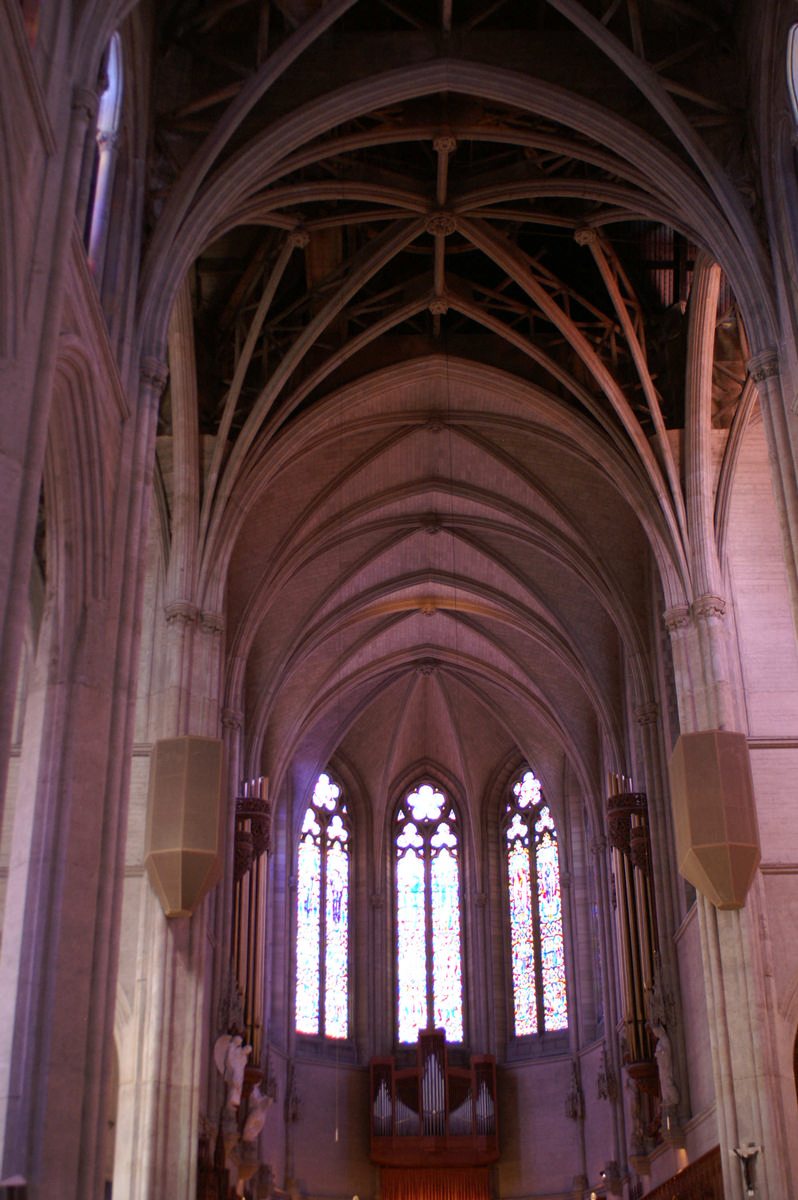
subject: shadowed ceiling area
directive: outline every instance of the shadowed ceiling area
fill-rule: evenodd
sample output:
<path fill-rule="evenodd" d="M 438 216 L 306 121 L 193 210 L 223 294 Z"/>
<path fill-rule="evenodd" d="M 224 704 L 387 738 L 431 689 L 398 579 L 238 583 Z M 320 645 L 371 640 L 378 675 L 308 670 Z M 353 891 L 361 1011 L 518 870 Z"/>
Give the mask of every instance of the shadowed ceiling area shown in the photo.
<path fill-rule="evenodd" d="M 167 233 L 174 238 L 173 288 L 183 261 L 188 269 L 168 332 L 171 376 L 192 383 L 163 397 L 159 445 L 166 515 L 175 528 L 172 478 L 193 481 L 194 586 L 201 609 L 224 614 L 231 656 L 225 695 L 244 714 L 250 770 L 305 789 L 334 755 L 375 795 L 385 795 L 410 769 L 439 770 L 476 796 L 524 757 L 553 791 L 566 760 L 586 791 L 607 759 L 622 762 L 621 717 L 648 700 L 657 664 L 643 651 L 644 631 L 693 593 L 691 537 L 682 484 L 683 431 L 690 421 L 691 346 L 702 338 L 714 361 L 706 425 L 723 435 L 750 415 L 743 316 L 736 299 L 751 258 L 724 207 L 718 165 L 736 167 L 740 81 L 725 37 L 730 6 L 720 1 L 631 3 L 303 3 L 165 6 L 149 211 L 154 224 L 144 277 L 154 280 Z M 735 469 L 730 451 L 719 464 L 721 478 Z"/>

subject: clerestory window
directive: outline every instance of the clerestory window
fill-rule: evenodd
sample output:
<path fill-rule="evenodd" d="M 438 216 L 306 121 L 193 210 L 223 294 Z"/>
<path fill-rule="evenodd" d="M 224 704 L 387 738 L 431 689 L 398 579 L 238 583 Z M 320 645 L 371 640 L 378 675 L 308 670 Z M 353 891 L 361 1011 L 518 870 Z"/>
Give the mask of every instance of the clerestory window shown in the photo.
<path fill-rule="evenodd" d="M 514 1032 L 518 1037 L 567 1028 L 566 988 L 558 844 L 553 819 L 541 793 L 541 785 L 530 770 L 526 770 L 513 787 L 505 808 L 503 827 L 504 854 L 508 889 Z"/>
<path fill-rule="evenodd" d="M 448 1042 L 463 1041 L 463 1015 L 461 905 L 461 844 L 457 812 L 444 793 L 427 782 L 409 792 L 397 809 L 394 832 L 397 995 L 397 1036 L 399 1042 L 415 1042 L 420 1029 L 443 1028 Z"/>
<path fill-rule="evenodd" d="M 86 223 L 85 238 L 89 262 L 99 283 L 108 233 L 111 199 L 116 162 L 123 89 L 123 65 L 121 37 L 116 31 L 111 37 L 106 51 L 102 81 L 104 85 L 99 98 L 96 132 L 96 146 L 94 159 L 92 189 Z"/>
<path fill-rule="evenodd" d="M 349 1021 L 349 900 L 351 828 L 341 789 L 325 772 L 318 777 L 310 803 L 305 813 L 299 843 L 297 866 L 296 993 L 296 1028 L 299 1033 L 342 1039 L 348 1037 Z"/>

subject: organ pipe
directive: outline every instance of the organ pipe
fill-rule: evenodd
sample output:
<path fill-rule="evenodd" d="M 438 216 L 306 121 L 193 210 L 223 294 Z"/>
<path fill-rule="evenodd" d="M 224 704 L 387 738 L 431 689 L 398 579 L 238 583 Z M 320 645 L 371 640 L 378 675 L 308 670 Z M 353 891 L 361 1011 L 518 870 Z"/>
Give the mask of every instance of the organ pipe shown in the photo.
<path fill-rule="evenodd" d="M 233 922 L 232 939 L 235 973 L 242 999 L 247 1042 L 252 1046 L 252 1063 L 260 1061 L 262 1046 L 262 1014 L 264 1010 L 265 935 L 266 931 L 266 897 L 268 877 L 268 851 L 270 847 L 270 809 L 268 801 L 268 778 L 261 777 L 244 783 L 241 794 L 236 800 Z"/>
<path fill-rule="evenodd" d="M 652 1062 L 651 1040 L 646 1023 L 646 999 L 653 989 L 657 947 L 656 919 L 650 872 L 650 845 L 646 795 L 629 789 L 629 783 L 623 775 L 610 775 L 607 814 L 616 902 L 615 908 L 620 958 L 624 1019 L 629 1064 Z"/>

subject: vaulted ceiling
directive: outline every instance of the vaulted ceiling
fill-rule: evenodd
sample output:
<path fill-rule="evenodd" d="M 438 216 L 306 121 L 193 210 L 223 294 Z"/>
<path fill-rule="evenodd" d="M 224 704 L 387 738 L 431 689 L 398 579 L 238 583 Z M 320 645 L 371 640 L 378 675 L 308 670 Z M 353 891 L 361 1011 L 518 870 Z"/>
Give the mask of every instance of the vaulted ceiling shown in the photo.
<path fill-rule="evenodd" d="M 182 285 L 194 345 L 170 331 L 171 382 L 161 413 L 161 461 L 196 456 L 193 589 L 202 609 L 225 612 L 228 652 L 227 699 L 244 712 L 250 769 L 304 786 L 331 756 L 377 797 L 424 763 L 475 797 L 525 755 L 552 792 L 560 792 L 566 758 L 579 788 L 596 788 L 605 762 L 628 766 L 623 714 L 653 698 L 661 609 L 691 595 L 694 556 L 681 476 L 685 390 L 690 344 L 710 318 L 711 397 L 702 417 L 720 448 L 751 413 L 743 297 L 758 254 L 756 200 L 736 187 L 745 177 L 744 94 L 728 0 L 416 0 L 191 2 L 162 5 L 144 279 L 151 297 Z M 190 403 L 175 387 L 188 358 L 196 371 Z M 697 270 L 713 280 L 690 299 Z"/>

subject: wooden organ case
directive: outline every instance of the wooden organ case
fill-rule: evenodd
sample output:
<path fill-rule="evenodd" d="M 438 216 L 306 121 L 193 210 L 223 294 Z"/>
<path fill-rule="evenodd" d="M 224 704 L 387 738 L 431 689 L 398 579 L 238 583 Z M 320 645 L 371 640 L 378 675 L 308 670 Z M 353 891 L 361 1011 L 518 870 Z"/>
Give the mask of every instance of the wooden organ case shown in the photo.
<path fill-rule="evenodd" d="M 469 1068 L 449 1067 L 444 1030 L 419 1031 L 416 1066 L 397 1070 L 394 1057 L 371 1058 L 371 1160 L 386 1167 L 478 1167 L 494 1162 L 499 1154 L 496 1108 L 496 1078 L 495 1059 L 491 1056 L 471 1056 Z"/>

